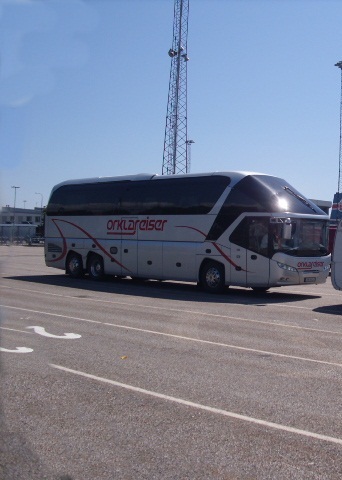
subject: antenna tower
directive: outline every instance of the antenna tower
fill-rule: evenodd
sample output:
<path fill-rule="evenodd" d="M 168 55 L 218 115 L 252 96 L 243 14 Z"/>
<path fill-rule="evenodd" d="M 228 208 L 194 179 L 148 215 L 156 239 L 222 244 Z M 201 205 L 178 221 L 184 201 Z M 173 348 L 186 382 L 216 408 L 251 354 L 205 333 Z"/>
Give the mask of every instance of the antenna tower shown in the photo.
<path fill-rule="evenodd" d="M 189 0 L 175 0 L 174 7 L 173 34 L 173 42 L 168 54 L 171 59 L 171 63 L 166 121 L 164 143 L 162 175 L 169 175 L 179 173 L 189 173 L 190 169 L 189 150 L 189 142 L 194 143 L 187 138 L 187 63 L 189 59 L 187 52 L 188 22 L 189 8 Z"/>

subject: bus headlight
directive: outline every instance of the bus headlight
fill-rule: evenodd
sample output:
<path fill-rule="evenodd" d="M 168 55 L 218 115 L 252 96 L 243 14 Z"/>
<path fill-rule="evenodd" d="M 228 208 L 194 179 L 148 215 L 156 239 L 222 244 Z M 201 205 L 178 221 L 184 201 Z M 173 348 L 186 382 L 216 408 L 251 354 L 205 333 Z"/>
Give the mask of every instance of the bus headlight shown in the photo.
<path fill-rule="evenodd" d="M 297 269 L 296 268 L 285 264 L 280 262 L 277 262 L 278 267 L 284 270 L 290 271 L 293 272 L 297 272 Z"/>
<path fill-rule="evenodd" d="M 330 263 L 329 265 L 325 265 L 323 268 L 323 272 L 324 271 L 330 270 Z"/>

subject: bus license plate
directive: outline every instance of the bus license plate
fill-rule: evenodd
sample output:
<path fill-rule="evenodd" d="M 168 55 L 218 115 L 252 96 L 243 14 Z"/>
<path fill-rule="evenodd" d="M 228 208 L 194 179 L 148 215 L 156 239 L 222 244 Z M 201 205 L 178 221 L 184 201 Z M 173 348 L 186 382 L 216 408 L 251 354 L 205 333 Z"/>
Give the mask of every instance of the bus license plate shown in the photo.
<path fill-rule="evenodd" d="M 304 282 L 307 283 L 314 283 L 316 281 L 316 277 L 306 277 L 305 279 L 304 277 Z"/>

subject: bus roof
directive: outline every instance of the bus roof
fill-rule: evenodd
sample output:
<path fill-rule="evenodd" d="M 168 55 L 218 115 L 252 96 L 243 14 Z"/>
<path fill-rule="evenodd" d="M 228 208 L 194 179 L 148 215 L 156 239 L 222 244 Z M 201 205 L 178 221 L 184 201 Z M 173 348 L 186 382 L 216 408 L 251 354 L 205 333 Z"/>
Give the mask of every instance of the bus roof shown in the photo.
<path fill-rule="evenodd" d="M 153 180 L 166 180 L 174 178 L 182 178 L 186 177 L 188 178 L 195 177 L 212 176 L 216 175 L 221 176 L 226 176 L 231 178 L 232 182 L 231 186 L 243 178 L 250 175 L 254 175 L 273 176 L 267 174 L 255 172 L 239 171 L 230 172 L 228 171 L 215 171 L 213 172 L 186 174 L 167 175 L 161 176 L 157 174 L 147 173 L 143 173 L 134 175 L 118 176 L 110 176 L 76 179 L 66 180 L 54 186 L 52 192 L 62 186 L 67 185 L 87 184 L 96 183 L 103 183 L 117 181 L 130 181 Z"/>

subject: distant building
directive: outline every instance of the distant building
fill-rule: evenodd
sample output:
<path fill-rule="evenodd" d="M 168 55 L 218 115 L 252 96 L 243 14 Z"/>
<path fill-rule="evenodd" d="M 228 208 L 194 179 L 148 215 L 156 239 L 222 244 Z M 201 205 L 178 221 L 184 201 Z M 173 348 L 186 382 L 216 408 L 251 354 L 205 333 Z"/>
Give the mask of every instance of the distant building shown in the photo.
<path fill-rule="evenodd" d="M 16 207 L 15 209 L 9 206 L 5 206 L 1 208 L 0 215 L 0 224 L 24 224 L 41 225 L 43 220 L 42 209 L 37 207 L 33 209 L 28 209 Z"/>
<path fill-rule="evenodd" d="M 43 225 L 44 219 L 42 214 L 43 210 L 37 207 L 33 209 L 15 208 L 9 206 L 1 207 L 0 214 L 0 245 L 21 244 L 29 244 L 38 243 L 34 240 L 39 237 L 43 238 Z"/>
<path fill-rule="evenodd" d="M 311 201 L 327 214 L 329 215 L 330 210 L 332 206 L 332 202 L 331 201 L 327 201 L 321 200 L 310 199 Z"/>

